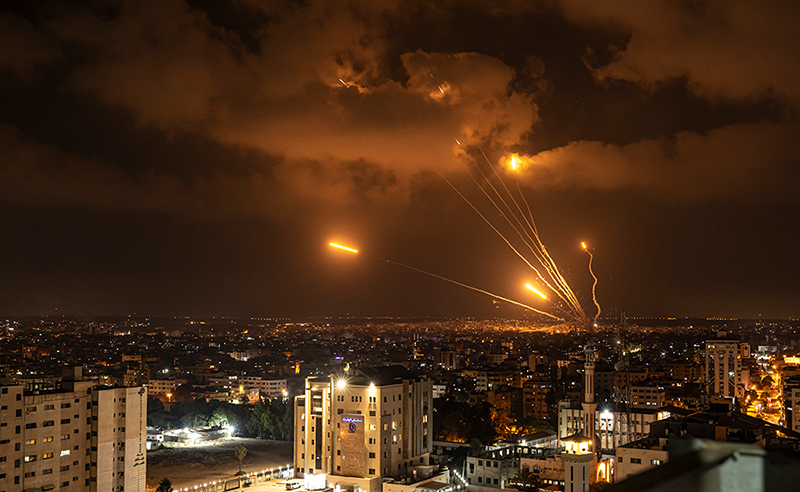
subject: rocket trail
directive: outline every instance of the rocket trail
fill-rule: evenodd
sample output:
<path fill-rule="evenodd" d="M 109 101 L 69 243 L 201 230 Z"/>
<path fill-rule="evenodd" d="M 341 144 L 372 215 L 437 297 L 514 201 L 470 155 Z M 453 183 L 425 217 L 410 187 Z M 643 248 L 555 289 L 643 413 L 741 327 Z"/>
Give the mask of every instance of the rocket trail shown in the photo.
<path fill-rule="evenodd" d="M 586 316 L 580 304 L 568 284 L 559 271 L 553 259 L 549 254 L 540 239 L 534 223 L 527 223 L 530 229 L 533 237 L 526 231 L 528 238 L 535 243 L 536 248 L 532 247 L 520 234 L 520 238 L 525 242 L 551 277 L 555 283 L 559 285 L 559 290 L 554 289 L 565 302 L 570 305 L 578 317 L 585 319 Z M 495 176 L 500 182 L 503 188 L 510 199 L 525 222 L 528 222 L 523 211 L 495 167 L 488 158 L 482 148 L 478 147 L 479 150 Z M 479 171 L 506 208 L 514 217 L 518 224 L 524 229 L 524 227 L 517 216 L 483 172 L 478 167 Z M 564 299 L 561 293 L 569 299 Z"/>
<path fill-rule="evenodd" d="M 525 229 L 524 225 L 520 221 L 484 173 L 478 167 L 476 168 L 508 212 L 507 214 L 504 210 L 497 202 L 478 182 L 471 174 L 470 177 L 484 195 L 533 254 L 536 259 L 540 263 L 551 278 L 555 278 L 545 258 L 530 242 L 536 242 Z M 507 244 L 537 275 L 544 284 L 551 290 L 556 293 L 561 300 L 571 306 L 571 301 L 562 295 L 561 290 L 558 286 L 553 286 L 549 280 L 543 276 L 541 272 L 521 253 L 511 243 L 486 216 L 479 211 L 476 206 L 469 201 L 456 187 L 440 174 L 440 175 L 451 187 Z M 512 215 L 519 226 L 519 228 L 509 219 L 508 215 Z"/>
<path fill-rule="evenodd" d="M 525 285 L 526 288 L 532 291 L 543 299 L 547 299 L 547 296 L 537 289 L 530 284 L 529 283 Z"/>
<path fill-rule="evenodd" d="M 449 180 L 439 173 L 440 176 L 484 221 L 509 247 L 515 254 L 525 262 L 550 289 L 557 293 L 558 292 L 529 260 L 517 250 L 515 246 L 497 229 L 485 215 L 478 210 L 476 206 L 469 201 Z M 499 212 L 503 215 L 502 211 Z"/>
<path fill-rule="evenodd" d="M 451 279 L 404 264 L 383 258 L 368 254 L 366 255 L 376 259 L 420 273 L 429 276 L 478 292 L 499 300 L 522 307 L 526 309 L 551 318 L 560 321 L 564 322 L 564 319 L 550 313 L 545 312 L 511 299 L 465 284 Z"/>
<path fill-rule="evenodd" d="M 344 250 L 350 252 L 354 253 L 358 253 L 358 250 L 351 248 L 335 243 L 332 242 L 328 244 L 332 247 Z"/>
<path fill-rule="evenodd" d="M 354 248 L 352 248 L 331 242 L 329 245 L 334 248 L 343 250 L 352 253 L 363 255 L 398 266 L 438 279 L 472 290 L 502 301 L 522 307 L 526 309 L 551 318 L 563 322 L 566 320 L 557 316 L 511 299 L 456 281 L 440 275 L 425 271 L 421 269 L 391 260 L 367 253 L 360 252 Z"/>
<path fill-rule="evenodd" d="M 593 320 L 593 324 L 596 325 L 598 319 L 601 312 L 601 308 L 597 300 L 596 295 L 596 287 L 598 282 L 598 278 L 595 275 L 592 268 L 593 256 L 591 252 L 587 247 L 586 243 L 582 241 L 582 246 L 589 256 L 589 263 L 588 265 L 589 271 L 594 280 L 592 288 L 592 298 L 595 305 L 597 309 L 597 312 Z"/>
<path fill-rule="evenodd" d="M 550 280 L 546 279 L 538 269 L 532 265 L 488 219 L 461 193 L 448 180 L 448 183 L 493 230 L 504 239 L 507 245 L 534 270 L 539 277 L 572 311 L 575 318 L 586 320 L 586 315 L 574 293 L 557 267 L 553 259 L 540 239 L 529 206 L 525 200 L 529 212 L 527 216 L 491 162 L 480 147 L 477 148 L 481 153 L 505 192 L 506 198 L 477 164 L 473 159 L 473 164 L 492 193 L 488 191 L 472 176 L 473 181 L 534 256 L 548 274 Z"/>

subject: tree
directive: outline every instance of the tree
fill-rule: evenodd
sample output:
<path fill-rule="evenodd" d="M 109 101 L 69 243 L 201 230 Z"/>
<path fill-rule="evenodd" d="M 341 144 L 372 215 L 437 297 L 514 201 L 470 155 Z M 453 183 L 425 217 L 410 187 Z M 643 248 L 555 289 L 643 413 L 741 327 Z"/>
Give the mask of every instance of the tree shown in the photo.
<path fill-rule="evenodd" d="M 162 411 L 153 413 L 147 415 L 147 425 L 160 429 L 173 429 L 182 427 L 181 421 L 168 411 Z"/>
<path fill-rule="evenodd" d="M 474 456 L 478 456 L 482 452 L 484 447 L 482 442 L 477 438 L 472 438 L 469 443 L 470 449 L 470 454 Z"/>
<path fill-rule="evenodd" d="M 147 401 L 147 411 L 148 415 L 162 411 L 164 411 L 164 405 L 162 401 L 157 398 L 152 396 L 148 396 Z"/>
<path fill-rule="evenodd" d="M 515 426 L 519 435 L 523 435 L 534 434 L 543 430 L 552 429 L 552 426 L 546 421 L 538 419 L 532 416 L 527 416 L 520 419 L 515 423 Z"/>
<path fill-rule="evenodd" d="M 527 491 L 533 492 L 538 491 L 541 485 L 539 477 L 531 472 L 527 466 L 524 466 L 511 480 L 511 484 L 515 486 L 519 490 L 529 492 Z"/>
<path fill-rule="evenodd" d="M 157 487 L 156 492 L 173 492 L 172 484 L 171 483 L 170 479 L 165 477 L 166 478 L 163 478 L 159 484 L 158 489 Z"/>
<path fill-rule="evenodd" d="M 236 475 L 242 475 L 242 463 L 245 458 L 247 454 L 247 450 L 245 446 L 240 445 L 235 448 L 234 454 L 239 463 L 239 470 Z"/>
<path fill-rule="evenodd" d="M 457 442 L 469 442 L 471 438 L 476 438 L 483 442 L 493 442 L 496 437 L 491 417 L 492 411 L 492 406 L 484 401 L 472 406 L 468 402 L 460 401 L 454 394 L 443 398 L 434 399 L 434 415 L 433 422 L 435 439 Z"/>
<path fill-rule="evenodd" d="M 612 484 L 608 482 L 599 481 L 594 483 L 590 484 L 589 488 L 589 492 L 598 492 L 606 489 L 610 487 L 611 487 Z"/>
<path fill-rule="evenodd" d="M 251 435 L 263 438 L 285 441 L 291 440 L 293 436 L 293 412 L 292 405 L 288 402 L 284 402 L 278 399 L 269 400 L 255 405 L 246 426 Z"/>
<path fill-rule="evenodd" d="M 230 423 L 226 409 L 221 408 L 217 408 L 213 413 L 211 417 L 208 421 L 209 425 L 219 427 L 227 427 Z"/>
<path fill-rule="evenodd" d="M 512 406 L 510 400 L 504 398 L 500 398 L 496 400 L 492 409 L 491 416 L 492 423 L 495 433 L 505 439 L 513 438 L 514 430 L 512 426 L 514 422 L 511 416 Z"/>
<path fill-rule="evenodd" d="M 208 424 L 208 418 L 204 415 L 200 413 L 190 413 L 183 416 L 180 420 L 184 427 L 192 427 L 203 426 Z"/>
<path fill-rule="evenodd" d="M 177 387 L 173 394 L 172 400 L 177 402 L 192 401 L 192 392 L 193 388 L 191 384 L 187 383 L 181 385 Z"/>

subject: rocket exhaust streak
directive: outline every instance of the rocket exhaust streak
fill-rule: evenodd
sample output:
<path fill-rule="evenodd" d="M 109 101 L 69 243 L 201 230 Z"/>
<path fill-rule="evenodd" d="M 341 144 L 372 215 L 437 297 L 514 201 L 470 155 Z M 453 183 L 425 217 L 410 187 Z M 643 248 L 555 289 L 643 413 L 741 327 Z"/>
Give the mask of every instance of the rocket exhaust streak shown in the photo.
<path fill-rule="evenodd" d="M 555 309 L 562 313 L 566 316 L 573 316 L 574 314 L 562 308 L 556 304 L 551 300 L 543 293 L 537 289 L 529 283 L 524 286 L 529 290 L 530 290 L 539 296 L 543 299 L 548 301 Z"/>
<path fill-rule="evenodd" d="M 566 281 L 560 273 L 554 261 L 547 251 L 540 239 L 534 223 L 528 223 L 528 226 L 533 234 L 533 238 L 526 232 L 526 234 L 531 241 L 535 241 L 536 251 L 528 244 L 529 248 L 533 251 L 539 261 L 545 268 L 556 283 L 559 284 L 561 292 L 570 300 L 565 300 L 574 310 L 577 316 L 586 320 L 586 315 L 577 299 Z M 523 211 L 494 166 L 480 147 L 479 150 L 496 177 L 500 181 L 506 193 L 524 219 L 526 223 L 528 222 Z M 509 206 L 489 180 L 481 171 L 482 175 L 492 189 L 520 226 L 524 228 L 516 214 Z M 511 160 L 515 160 L 514 155 Z"/>
<path fill-rule="evenodd" d="M 523 257 L 527 264 L 533 268 L 545 284 L 559 296 L 570 308 L 576 318 L 586 320 L 586 315 L 572 290 L 558 269 L 553 259 L 540 239 L 531 215 L 530 223 L 525 214 L 499 174 L 480 147 L 479 150 L 497 178 L 500 182 L 508 197 L 522 217 L 522 221 L 500 192 L 492 183 L 488 176 L 482 171 L 474 160 L 473 164 L 496 197 L 494 198 L 473 178 L 473 180 L 487 198 L 514 230 L 520 238 L 531 251 L 558 288 L 554 288 L 552 284 L 542 277 L 541 273 L 536 269 Z M 511 215 L 522 230 L 524 234 L 517 228 L 504 211 L 503 207 Z M 479 213 L 475 206 L 471 205 L 472 209 Z M 490 224 L 494 230 L 500 234 L 494 226 Z M 523 225 L 523 221 L 527 224 L 527 228 Z M 515 250 L 518 256 L 523 256 Z M 463 195 L 459 193 L 462 198 L 466 200 Z M 489 222 L 484 216 L 484 221 Z M 507 244 L 512 245 L 506 240 Z"/>
<path fill-rule="evenodd" d="M 341 245 L 332 242 L 328 244 L 332 247 L 354 253 L 358 254 L 358 250 Z"/>
<path fill-rule="evenodd" d="M 552 314 L 537 309 L 525 304 L 495 294 L 451 279 L 404 264 L 372 255 L 365 254 L 379 260 L 417 272 L 435 278 L 478 292 L 499 300 L 522 307 L 526 309 L 562 322 L 565 321 L 564 319 Z"/>
<path fill-rule="evenodd" d="M 546 257 L 546 251 L 534 232 L 536 239 L 532 238 L 519 219 L 484 173 L 476 166 L 483 178 L 508 211 L 531 242 L 526 239 L 520 231 L 511 221 L 508 216 L 489 193 L 482 187 L 474 177 L 470 175 L 471 179 L 516 233 L 551 277 L 558 284 L 558 272 L 553 272 Z M 579 310 L 574 307 L 573 302 L 562 294 L 563 288 L 554 286 L 543 276 L 539 270 L 530 263 L 490 221 L 461 193 L 445 177 L 439 174 L 456 192 L 506 243 L 537 275 L 541 281 L 574 311 L 573 316 L 585 317 Z M 530 243 L 535 241 L 539 247 L 539 251 Z M 540 251 L 545 251 L 544 256 Z"/>
<path fill-rule="evenodd" d="M 538 236 L 538 231 L 536 227 L 530 207 L 522 192 L 519 184 L 519 180 L 515 178 L 516 187 L 519 194 L 523 201 L 526 206 L 530 220 L 529 224 L 531 225 L 531 229 L 533 230 L 534 234 Z"/>
<path fill-rule="evenodd" d="M 551 290 L 558 293 L 556 289 L 551 286 L 546 279 L 532 263 L 514 247 L 511 243 L 489 220 L 486 216 L 482 213 L 448 180 L 443 175 L 439 174 L 442 178 L 484 221 L 512 250 L 516 255 L 524 261 Z M 492 200 L 487 194 L 487 198 L 491 201 Z M 502 211 L 499 212 L 503 215 Z"/>
<path fill-rule="evenodd" d="M 526 288 L 532 291 L 538 295 L 542 298 L 546 300 L 547 298 L 547 296 L 537 289 L 530 284 L 526 284 Z"/>
<path fill-rule="evenodd" d="M 552 314 L 532 307 L 514 300 L 456 281 L 443 276 L 422 270 L 418 268 L 367 253 L 359 253 L 358 250 L 344 246 L 332 242 L 328 244 L 332 247 L 354 253 L 360 254 L 401 267 L 438 279 L 478 292 L 499 300 L 522 307 L 526 309 L 562 322 L 565 321 L 564 319 Z"/>
<path fill-rule="evenodd" d="M 591 252 L 587 247 L 586 242 L 581 242 L 582 246 L 584 250 L 588 253 L 589 257 L 589 263 L 588 265 L 589 271 L 594 280 L 592 288 L 592 298 L 595 305 L 597 309 L 597 312 L 593 320 L 593 325 L 597 325 L 597 320 L 601 312 L 601 308 L 597 300 L 596 295 L 596 286 L 598 282 L 598 279 L 595 275 L 592 268 L 593 256 Z"/>

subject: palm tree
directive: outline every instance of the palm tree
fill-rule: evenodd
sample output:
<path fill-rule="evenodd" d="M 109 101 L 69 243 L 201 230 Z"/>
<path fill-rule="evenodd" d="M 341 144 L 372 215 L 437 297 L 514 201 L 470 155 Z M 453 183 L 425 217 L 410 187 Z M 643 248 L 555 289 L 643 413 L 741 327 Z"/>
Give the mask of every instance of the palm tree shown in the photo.
<path fill-rule="evenodd" d="M 156 492 L 173 492 L 172 484 L 171 483 L 170 479 L 165 477 L 166 478 L 163 478 L 159 484 L 158 489 L 157 487 Z"/>
<path fill-rule="evenodd" d="M 518 490 L 527 491 L 538 491 L 540 487 L 540 481 L 538 476 L 532 473 L 526 465 L 510 481 Z"/>
<path fill-rule="evenodd" d="M 242 474 L 242 463 L 247 454 L 247 450 L 245 446 L 240 445 L 235 448 L 234 453 L 235 457 L 239 462 L 239 470 L 237 474 L 238 475 Z"/>

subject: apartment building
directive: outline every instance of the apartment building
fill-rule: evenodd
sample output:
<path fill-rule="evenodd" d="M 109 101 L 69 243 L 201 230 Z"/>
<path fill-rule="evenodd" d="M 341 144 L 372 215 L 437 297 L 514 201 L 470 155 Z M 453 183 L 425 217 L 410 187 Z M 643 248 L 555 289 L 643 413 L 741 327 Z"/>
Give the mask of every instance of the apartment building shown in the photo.
<path fill-rule="evenodd" d="M 39 392 L 25 392 L 22 386 L 0 382 L 0 492 L 19 492 L 30 490 L 69 492 L 123 491 L 145 492 L 146 458 L 144 454 L 146 435 L 146 390 L 142 388 L 95 388 L 90 381 L 65 381 L 55 390 Z"/>
<path fill-rule="evenodd" d="M 465 477 L 468 484 L 499 489 L 505 489 L 510 483 L 511 479 L 517 475 L 520 469 L 520 446 L 503 444 L 495 446 L 487 446 L 480 455 L 467 457 Z"/>
<path fill-rule="evenodd" d="M 631 476 L 663 464 L 668 461 L 668 454 L 667 438 L 655 436 L 648 436 L 644 438 L 621 446 L 616 449 L 615 481 L 619 481 L 624 480 Z"/>
<path fill-rule="evenodd" d="M 520 374 L 520 370 L 510 367 L 498 366 L 488 368 L 468 369 L 461 372 L 466 376 L 474 378 L 476 391 L 487 391 L 502 386 L 506 385 L 514 387 L 521 387 Z"/>
<path fill-rule="evenodd" d="M 657 408 L 665 405 L 665 389 L 662 385 L 652 382 L 645 382 L 638 384 L 633 384 L 630 389 L 631 405 L 636 408 Z"/>
<path fill-rule="evenodd" d="M 378 492 L 381 488 L 381 477 L 397 479 L 413 475 L 429 465 L 429 455 L 432 449 L 432 382 L 423 377 L 416 377 L 400 365 L 373 369 L 355 370 L 326 377 L 306 378 L 304 395 L 295 397 L 295 439 L 294 448 L 296 476 L 326 474 L 330 485 L 351 489 L 355 485 L 370 492 Z"/>
<path fill-rule="evenodd" d="M 785 427 L 794 431 L 800 432 L 800 403 L 800 376 L 795 376 L 783 379 L 783 387 L 785 419 Z"/>
<path fill-rule="evenodd" d="M 148 392 L 151 396 L 158 397 L 167 400 L 174 396 L 177 387 L 187 383 L 187 379 L 150 379 L 147 386 Z"/>
<path fill-rule="evenodd" d="M 743 347 L 740 341 L 732 339 L 722 338 L 714 340 L 708 340 L 705 344 L 705 381 L 707 389 L 709 395 L 733 398 L 742 398 L 744 393 L 744 386 L 742 380 L 742 361 L 743 349 L 749 353 L 748 347 Z"/>
<path fill-rule="evenodd" d="M 287 379 L 265 379 L 258 377 L 243 376 L 238 379 L 241 385 L 243 385 L 245 389 L 258 389 L 267 399 L 278 398 L 282 398 L 287 396 Z"/>
<path fill-rule="evenodd" d="M 209 378 L 209 384 L 226 392 L 246 392 L 251 390 L 255 390 L 264 394 L 265 398 L 269 399 L 286 397 L 287 379 L 264 379 L 260 377 L 252 376 L 241 376 L 231 375 L 229 376 L 215 377 Z"/>
<path fill-rule="evenodd" d="M 550 378 L 542 377 L 534 377 L 523 383 L 523 410 L 524 416 L 537 418 L 542 420 L 548 418 L 551 412 L 555 410 L 547 402 L 547 394 L 554 389 Z"/>

